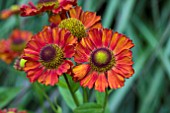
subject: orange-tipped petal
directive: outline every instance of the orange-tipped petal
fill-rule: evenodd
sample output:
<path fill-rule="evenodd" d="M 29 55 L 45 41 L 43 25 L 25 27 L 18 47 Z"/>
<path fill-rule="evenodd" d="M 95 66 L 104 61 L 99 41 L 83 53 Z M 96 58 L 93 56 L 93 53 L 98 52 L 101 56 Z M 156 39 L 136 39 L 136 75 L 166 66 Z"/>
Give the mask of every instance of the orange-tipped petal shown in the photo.
<path fill-rule="evenodd" d="M 104 47 L 108 47 L 110 43 L 110 42 L 112 39 L 112 30 L 104 29 L 102 35 L 102 43 Z"/>
<path fill-rule="evenodd" d="M 96 81 L 98 77 L 98 76 L 97 72 L 93 71 L 93 72 L 89 74 L 84 78 L 81 80 L 80 84 L 85 87 L 88 87 L 90 90 L 94 85 L 94 84 Z"/>
<path fill-rule="evenodd" d="M 122 34 L 117 33 L 119 32 L 114 32 L 116 33 L 113 33 L 112 39 L 110 43 L 110 47 L 109 48 L 113 50 L 116 46 L 118 41 L 122 35 Z"/>
<path fill-rule="evenodd" d="M 85 77 L 86 75 L 90 70 L 90 65 L 88 64 L 82 64 L 80 65 L 79 65 L 73 68 L 74 77 L 78 80 L 79 80 Z"/>
<path fill-rule="evenodd" d="M 102 45 L 102 31 L 97 29 L 93 29 L 93 31 L 89 31 L 88 35 L 89 33 L 89 37 L 93 43 L 94 43 L 96 47 L 101 47 Z"/>
<path fill-rule="evenodd" d="M 36 62 L 31 61 L 27 61 L 25 64 L 24 71 L 26 71 L 26 72 L 32 69 L 35 69 L 41 66 L 39 62 L 35 61 Z"/>
<path fill-rule="evenodd" d="M 95 90 L 98 90 L 100 92 L 104 92 L 105 90 L 108 86 L 108 80 L 106 79 L 106 75 L 103 73 L 99 73 L 98 77 L 95 83 Z"/>
<path fill-rule="evenodd" d="M 116 60 L 116 64 L 123 64 L 128 65 L 132 65 L 133 63 L 132 59 L 128 57 L 124 57 L 120 59 L 118 59 Z"/>
<path fill-rule="evenodd" d="M 108 81 L 110 89 L 111 88 L 115 88 L 113 89 L 122 88 L 120 87 L 124 86 L 124 81 L 125 81 L 123 77 L 120 75 L 116 73 L 112 70 L 109 70 L 107 73 L 108 77 Z"/>
<path fill-rule="evenodd" d="M 77 6 L 78 7 L 73 8 L 69 10 L 70 17 L 73 18 L 79 19 L 82 12 L 82 8 Z"/>
<path fill-rule="evenodd" d="M 129 49 L 133 47 L 134 45 L 130 39 L 129 39 L 124 35 L 122 36 L 121 36 L 116 44 L 116 46 L 113 50 L 114 53 L 116 54 L 120 52 L 125 49 Z"/>

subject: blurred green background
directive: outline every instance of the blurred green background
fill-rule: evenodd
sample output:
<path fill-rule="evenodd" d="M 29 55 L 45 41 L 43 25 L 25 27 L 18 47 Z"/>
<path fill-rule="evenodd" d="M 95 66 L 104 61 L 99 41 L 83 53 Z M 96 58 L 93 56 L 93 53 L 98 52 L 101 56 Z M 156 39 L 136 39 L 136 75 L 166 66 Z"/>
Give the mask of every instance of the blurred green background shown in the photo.
<path fill-rule="evenodd" d="M 96 11 L 97 15 L 101 15 L 102 21 L 103 26 L 114 30 L 127 35 L 128 37 L 132 39 L 136 46 L 133 49 L 133 55 L 135 74 L 131 78 L 126 80 L 125 85 L 123 88 L 113 91 L 109 96 L 109 100 L 107 113 L 170 113 L 170 0 L 101 0 L 78 0 L 78 4 L 83 7 L 83 10 L 87 11 Z M 12 63 L 10 66 L 6 64 L 2 61 L 0 61 L 0 109 L 14 107 L 27 110 L 31 113 L 53 113 L 50 106 L 48 101 L 41 92 L 44 90 L 50 98 L 51 102 L 57 102 L 62 109 L 63 113 L 70 113 L 72 108 L 75 106 L 71 106 L 73 100 L 70 100 L 71 96 L 64 98 L 68 102 L 64 102 L 62 97 L 68 93 L 63 91 L 60 95 L 59 91 L 60 90 L 57 86 L 51 87 L 47 86 L 39 89 L 36 84 L 30 84 L 28 80 L 25 76 L 25 73 L 14 70 Z M 48 24 L 48 18 L 46 14 L 30 17 L 20 17 L 20 28 L 23 30 L 27 30 L 31 31 L 35 33 L 39 32 L 43 26 Z M 0 20 L 0 39 L 4 38 L 8 38 L 13 29 L 17 27 L 17 23 L 18 19 L 15 15 L 6 20 Z M 29 0 L 0 0 L 0 10 L 6 9 L 10 7 L 11 5 L 16 4 L 22 5 L 28 3 Z M 98 96 L 103 94 L 91 92 L 91 96 L 90 101 L 96 101 L 95 96 L 96 94 Z M 35 4 L 38 0 L 34 0 Z"/>

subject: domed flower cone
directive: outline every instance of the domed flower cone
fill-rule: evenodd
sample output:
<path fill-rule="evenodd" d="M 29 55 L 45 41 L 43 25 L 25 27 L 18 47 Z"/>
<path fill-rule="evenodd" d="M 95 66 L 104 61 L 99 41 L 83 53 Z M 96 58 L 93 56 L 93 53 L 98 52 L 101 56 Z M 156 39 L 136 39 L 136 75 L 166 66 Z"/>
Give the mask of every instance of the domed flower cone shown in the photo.
<path fill-rule="evenodd" d="M 74 56 L 75 62 L 76 62 L 80 65 L 74 67 L 73 70 L 73 79 L 76 81 L 80 81 L 80 85 L 84 87 L 93 88 L 93 87 L 97 90 L 101 92 L 104 92 L 106 88 L 116 89 L 121 87 L 124 86 L 125 78 L 128 78 L 132 76 L 134 72 L 132 65 L 133 65 L 132 56 L 132 51 L 130 50 L 134 45 L 131 40 L 124 35 L 117 32 L 112 32 L 112 30 L 104 29 L 93 29 L 88 32 L 88 34 L 87 38 L 82 38 L 81 42 L 76 46 L 76 51 Z"/>
<path fill-rule="evenodd" d="M 21 12 L 21 16 L 33 16 L 44 12 L 49 11 L 53 12 L 55 14 L 59 13 L 59 12 L 68 10 L 72 7 L 76 5 L 77 5 L 77 0 L 39 0 L 38 4 L 36 5 L 35 5 L 31 2 L 27 3 L 30 5 L 23 5 L 20 9 Z"/>
<path fill-rule="evenodd" d="M 25 47 L 27 42 L 31 39 L 32 35 L 32 33 L 27 31 L 23 31 L 16 29 L 16 31 L 15 29 L 7 40 L 0 40 L 1 49 L 0 50 L 0 59 L 4 61 L 8 64 L 10 64 L 16 57 L 20 56 L 23 51 L 23 50 Z"/>
<path fill-rule="evenodd" d="M 67 73 L 69 72 L 72 65 L 72 62 L 68 59 L 70 58 L 74 55 L 75 51 L 74 50 L 74 46 L 73 46 L 76 42 L 76 38 L 74 38 L 68 30 L 61 29 L 57 28 L 51 29 L 47 28 L 49 29 L 45 29 L 39 33 L 32 37 L 32 39 L 28 42 L 27 46 L 24 50 L 23 59 L 27 60 L 27 62 L 25 64 L 24 70 L 27 74 L 27 76 L 30 80 L 30 82 L 34 82 L 37 81 L 43 84 L 48 85 L 55 85 L 58 81 L 59 75 L 60 77 L 63 73 Z"/>
<path fill-rule="evenodd" d="M 96 13 L 92 12 L 87 12 L 89 11 L 84 12 L 81 7 L 77 7 L 79 6 L 76 7 L 71 9 L 68 12 L 69 17 L 65 14 L 60 14 L 51 16 L 49 20 L 51 23 L 52 27 L 56 27 L 68 29 L 70 32 L 80 40 L 82 39 L 80 38 L 86 37 L 86 32 L 91 29 L 96 28 L 102 28 L 102 26 L 100 22 L 101 18 L 100 16 L 96 16 Z"/>

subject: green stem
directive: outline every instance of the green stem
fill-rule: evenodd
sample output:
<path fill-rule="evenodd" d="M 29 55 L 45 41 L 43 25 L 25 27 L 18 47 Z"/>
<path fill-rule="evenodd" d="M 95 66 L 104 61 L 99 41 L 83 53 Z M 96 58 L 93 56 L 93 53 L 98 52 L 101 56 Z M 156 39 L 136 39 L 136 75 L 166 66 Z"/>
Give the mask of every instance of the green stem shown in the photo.
<path fill-rule="evenodd" d="M 55 113 L 58 113 L 58 111 L 55 106 L 51 101 L 47 94 L 46 93 L 43 89 L 39 84 L 40 83 L 37 83 L 37 87 L 38 87 L 40 92 L 42 93 L 49 103 L 52 109 Z"/>
<path fill-rule="evenodd" d="M 103 106 L 103 113 L 105 113 L 105 111 L 108 99 L 108 90 L 106 88 L 105 94 L 105 98 Z"/>
<path fill-rule="evenodd" d="M 86 88 L 82 88 L 83 90 L 83 101 L 84 103 L 88 102 L 88 96 Z"/>
<path fill-rule="evenodd" d="M 64 77 L 70 92 L 77 107 L 78 105 L 79 107 L 79 103 L 77 97 L 76 98 L 75 94 L 72 89 L 67 77 L 65 73 L 64 76 Z"/>

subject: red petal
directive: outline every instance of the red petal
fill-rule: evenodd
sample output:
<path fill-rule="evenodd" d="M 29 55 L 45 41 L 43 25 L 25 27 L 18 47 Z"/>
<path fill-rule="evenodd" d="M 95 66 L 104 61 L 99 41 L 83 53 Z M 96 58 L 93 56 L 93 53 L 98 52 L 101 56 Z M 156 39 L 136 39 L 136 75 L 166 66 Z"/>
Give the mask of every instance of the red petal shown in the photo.
<path fill-rule="evenodd" d="M 74 53 L 75 53 L 74 46 L 72 45 L 68 45 L 63 48 L 64 53 L 64 57 L 66 58 L 70 58 L 73 57 Z"/>
<path fill-rule="evenodd" d="M 108 78 L 109 87 L 112 88 L 116 89 L 121 87 L 124 86 L 124 78 L 120 75 L 116 73 L 112 70 L 110 70 L 107 72 Z"/>
<path fill-rule="evenodd" d="M 132 51 L 130 49 L 126 49 L 122 51 L 118 54 L 116 55 L 115 56 L 116 61 L 118 59 L 122 59 L 123 57 L 127 57 L 132 58 Z"/>
<path fill-rule="evenodd" d="M 125 49 L 129 49 L 133 47 L 134 45 L 130 39 L 129 39 L 124 35 L 122 35 L 119 39 L 114 49 L 113 50 L 114 53 L 117 54 Z"/>
<path fill-rule="evenodd" d="M 113 33 L 112 39 L 110 43 L 110 49 L 112 49 L 113 50 L 116 46 L 118 41 L 122 35 L 122 34 L 117 33 L 119 32 L 114 32 L 116 33 Z"/>
<path fill-rule="evenodd" d="M 108 47 L 111 41 L 112 37 L 112 30 L 105 29 L 103 30 L 102 39 L 102 43 L 104 47 Z"/>
<path fill-rule="evenodd" d="M 102 31 L 97 29 L 92 29 L 94 30 L 90 30 L 88 33 L 89 37 L 96 47 L 101 47 L 102 45 Z"/>
<path fill-rule="evenodd" d="M 128 65 L 132 65 L 133 63 L 132 59 L 128 57 L 124 57 L 120 59 L 118 59 L 116 60 L 116 64 L 123 64 Z"/>

